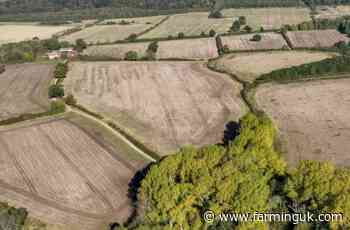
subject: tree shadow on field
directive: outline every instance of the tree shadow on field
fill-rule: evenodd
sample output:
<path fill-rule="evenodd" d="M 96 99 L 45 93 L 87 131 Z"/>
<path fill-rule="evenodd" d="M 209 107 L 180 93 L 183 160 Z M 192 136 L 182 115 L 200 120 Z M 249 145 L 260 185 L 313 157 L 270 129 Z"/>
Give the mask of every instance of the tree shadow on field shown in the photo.
<path fill-rule="evenodd" d="M 232 142 L 239 134 L 239 130 L 240 126 L 238 122 L 234 121 L 230 121 L 225 125 L 224 136 L 223 134 L 222 145 L 224 146 L 228 146 L 230 142 Z"/>

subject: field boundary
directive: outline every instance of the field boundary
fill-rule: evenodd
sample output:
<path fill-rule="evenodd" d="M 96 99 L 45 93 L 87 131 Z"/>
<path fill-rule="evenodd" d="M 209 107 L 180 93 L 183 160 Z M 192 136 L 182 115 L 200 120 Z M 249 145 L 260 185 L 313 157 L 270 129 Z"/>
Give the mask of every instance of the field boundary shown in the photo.
<path fill-rule="evenodd" d="M 160 159 L 159 155 L 154 152 L 150 150 L 145 146 L 130 135 L 128 134 L 119 127 L 113 122 L 107 121 L 105 121 L 105 118 L 99 114 L 92 112 L 81 106 L 71 106 L 67 105 L 69 111 L 70 111 L 77 114 L 94 121 L 98 123 L 110 131 L 111 131 L 122 140 L 128 144 L 129 146 L 141 155 L 147 159 L 152 160 L 150 161 L 155 162 Z"/>
<path fill-rule="evenodd" d="M 139 37 L 155 29 L 162 24 L 168 20 L 169 20 L 172 15 L 167 15 L 167 16 L 162 19 L 162 20 L 151 27 L 137 34 L 137 37 Z"/>

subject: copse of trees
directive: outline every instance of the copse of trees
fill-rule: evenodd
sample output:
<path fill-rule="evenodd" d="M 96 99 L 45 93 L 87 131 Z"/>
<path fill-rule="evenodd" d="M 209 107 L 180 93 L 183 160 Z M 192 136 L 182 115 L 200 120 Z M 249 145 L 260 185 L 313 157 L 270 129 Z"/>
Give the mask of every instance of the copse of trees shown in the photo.
<path fill-rule="evenodd" d="M 275 130 L 270 120 L 265 117 L 259 118 L 252 114 L 248 114 L 241 119 L 240 123 L 239 136 L 227 147 L 214 145 L 198 149 L 191 147 L 185 147 L 178 153 L 168 157 L 152 167 L 143 181 L 138 196 L 141 205 L 140 212 L 143 221 L 134 224 L 130 229 L 204 229 L 209 226 L 201 217 L 206 210 L 211 210 L 217 213 L 222 212 L 267 211 L 271 208 L 270 203 L 270 198 L 272 191 L 270 184 L 274 177 L 284 175 L 286 165 L 273 148 L 273 142 L 275 134 Z M 259 229 L 265 223 L 232 223 L 232 225 L 249 226 L 254 229 Z M 214 222 L 213 226 L 220 226 L 220 222 Z"/>
<path fill-rule="evenodd" d="M 125 60 L 132 61 L 136 61 L 138 58 L 138 53 L 135 51 L 128 51 L 125 55 Z"/>
<path fill-rule="evenodd" d="M 240 20 L 235 20 L 232 25 L 230 29 L 231 31 L 235 32 L 239 32 L 241 27 L 241 25 L 239 21 Z"/>
<path fill-rule="evenodd" d="M 257 80 L 257 82 L 276 81 L 288 81 L 293 80 L 313 78 L 318 77 L 316 78 L 322 77 L 322 75 L 345 73 L 350 73 L 350 57 L 346 55 L 343 55 L 332 58 L 325 59 L 320 61 L 301 65 L 299 66 L 286 68 L 278 70 L 273 71 L 269 73 L 261 75 Z"/>
<path fill-rule="evenodd" d="M 59 62 L 61 63 L 57 63 L 55 69 L 54 73 L 54 77 L 60 79 L 65 78 L 67 73 L 68 73 L 68 63 L 66 62 Z"/>
<path fill-rule="evenodd" d="M 63 85 L 59 84 L 54 84 L 49 87 L 49 91 L 48 92 L 49 98 L 60 98 L 64 97 L 65 93 L 64 94 L 64 89 Z"/>

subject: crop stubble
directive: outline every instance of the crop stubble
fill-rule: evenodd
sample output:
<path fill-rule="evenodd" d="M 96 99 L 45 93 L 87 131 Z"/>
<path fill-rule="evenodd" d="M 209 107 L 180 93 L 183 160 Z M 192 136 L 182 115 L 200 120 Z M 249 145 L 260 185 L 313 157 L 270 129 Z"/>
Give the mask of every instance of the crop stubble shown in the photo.
<path fill-rule="evenodd" d="M 240 86 L 229 79 L 224 75 L 214 73 L 203 67 L 203 62 L 178 62 L 174 63 L 164 62 L 153 63 L 141 62 L 108 62 L 100 63 L 72 63 L 71 69 L 65 82 L 67 90 L 75 95 L 79 103 L 92 110 L 106 115 L 112 118 L 130 133 L 146 144 L 146 145 L 162 154 L 167 154 L 176 150 L 181 146 L 186 144 L 201 145 L 220 142 L 222 137 L 226 122 L 232 119 L 237 120 L 244 111 L 244 105 L 239 95 L 240 91 Z"/>

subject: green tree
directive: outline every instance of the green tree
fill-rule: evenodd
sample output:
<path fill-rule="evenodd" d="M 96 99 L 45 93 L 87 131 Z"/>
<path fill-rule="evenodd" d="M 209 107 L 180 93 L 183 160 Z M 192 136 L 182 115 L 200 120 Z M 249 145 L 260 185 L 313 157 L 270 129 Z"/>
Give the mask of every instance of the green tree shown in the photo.
<path fill-rule="evenodd" d="M 214 37 L 216 34 L 215 30 L 211 29 L 209 32 L 209 36 L 212 37 Z"/>
<path fill-rule="evenodd" d="M 125 55 L 125 60 L 134 61 L 136 61 L 138 58 L 138 53 L 135 51 L 128 51 Z"/>
<path fill-rule="evenodd" d="M 183 32 L 179 32 L 178 34 L 178 38 L 181 39 L 185 38 L 185 34 Z"/>
<path fill-rule="evenodd" d="M 244 16 L 239 16 L 238 22 L 239 20 L 241 26 L 242 25 L 246 25 L 247 21 L 246 22 L 246 17 Z"/>
<path fill-rule="evenodd" d="M 75 43 L 75 48 L 78 52 L 82 52 L 83 50 L 87 48 L 87 43 L 82 39 L 77 39 Z"/>
<path fill-rule="evenodd" d="M 248 25 L 247 25 L 243 28 L 247 33 L 251 33 L 253 29 Z"/>
<path fill-rule="evenodd" d="M 235 20 L 232 25 L 231 27 L 231 31 L 235 32 L 239 32 L 240 30 L 241 25 L 239 21 L 237 20 Z"/>
<path fill-rule="evenodd" d="M 255 42 L 261 41 L 262 37 L 260 34 L 257 34 L 253 35 L 253 36 L 251 40 L 252 41 L 257 41 Z"/>
<path fill-rule="evenodd" d="M 62 85 L 60 85 L 54 84 L 56 85 L 51 85 L 49 88 L 48 94 L 50 98 L 61 97 L 65 96 L 64 95 L 64 89 Z"/>

